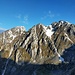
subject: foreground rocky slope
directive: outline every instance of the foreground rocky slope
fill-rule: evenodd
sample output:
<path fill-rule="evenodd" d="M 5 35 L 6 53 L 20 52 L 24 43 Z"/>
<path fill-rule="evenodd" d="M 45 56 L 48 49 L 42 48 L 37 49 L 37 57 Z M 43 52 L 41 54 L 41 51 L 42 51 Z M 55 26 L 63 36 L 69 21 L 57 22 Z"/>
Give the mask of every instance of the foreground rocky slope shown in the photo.
<path fill-rule="evenodd" d="M 60 22 L 55 22 L 48 26 L 44 26 L 43 24 L 38 24 L 34 26 L 28 31 L 26 32 L 24 27 L 17 27 L 2 33 L 3 34 L 0 34 L 0 64 L 1 68 L 0 69 L 0 74 L 3 75 L 12 75 L 14 72 L 14 75 L 57 75 L 74 75 L 75 73 L 74 74 L 75 67 L 74 69 L 75 63 L 75 38 L 75 25 L 68 23 L 70 22 L 62 21 L 58 21 Z"/>

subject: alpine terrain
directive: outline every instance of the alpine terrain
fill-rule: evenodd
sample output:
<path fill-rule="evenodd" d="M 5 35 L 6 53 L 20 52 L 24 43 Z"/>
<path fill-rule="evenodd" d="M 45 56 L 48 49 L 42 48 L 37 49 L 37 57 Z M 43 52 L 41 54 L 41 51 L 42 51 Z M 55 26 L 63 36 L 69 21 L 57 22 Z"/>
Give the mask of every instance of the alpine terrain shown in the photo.
<path fill-rule="evenodd" d="M 61 21 L 63 20 L 57 22 L 53 22 L 50 26 L 46 26 L 40 23 L 36 25 L 35 25 L 30 29 L 27 32 L 23 26 L 18 26 L 16 27 L 1 33 L 0 34 L 0 75 L 32 75 L 75 75 L 75 25 L 70 23 L 66 21 Z"/>

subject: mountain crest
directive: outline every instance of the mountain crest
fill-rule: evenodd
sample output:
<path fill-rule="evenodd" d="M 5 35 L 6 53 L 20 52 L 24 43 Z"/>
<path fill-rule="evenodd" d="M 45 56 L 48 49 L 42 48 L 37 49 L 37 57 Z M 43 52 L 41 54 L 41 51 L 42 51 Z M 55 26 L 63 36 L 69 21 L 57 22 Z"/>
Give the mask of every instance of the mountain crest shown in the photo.
<path fill-rule="evenodd" d="M 55 22 L 48 26 L 44 26 L 44 25 L 40 23 L 34 26 L 29 30 L 26 32 L 24 27 L 22 26 L 19 27 L 19 26 L 6 31 L 1 34 L 0 35 L 0 56 L 1 58 L 5 58 L 8 60 L 4 61 L 3 60 L 0 62 L 5 62 L 3 63 L 4 65 L 4 69 L 2 74 L 5 75 L 3 74 L 11 71 L 8 71 L 11 66 L 13 63 L 15 66 L 14 61 L 15 63 L 16 63 L 22 67 L 20 69 L 24 68 L 29 69 L 32 67 L 29 68 L 28 65 L 33 64 L 37 65 L 46 64 L 44 65 L 50 64 L 50 66 L 46 66 L 53 71 L 53 68 L 55 69 L 54 70 L 59 68 L 60 69 L 64 72 L 66 71 L 61 69 L 65 67 L 67 69 L 65 70 L 72 71 L 70 70 L 69 70 L 73 65 L 70 66 L 70 65 L 66 67 L 67 66 L 63 66 L 66 65 L 68 65 L 70 63 L 75 64 L 75 25 L 69 23 L 65 21 L 57 21 L 59 22 Z M 18 69 L 15 67 L 16 69 L 16 71 L 14 71 L 15 75 L 19 75 Z M 9 68 L 7 67 L 8 64 L 11 65 L 10 66 Z M 12 63 L 9 59 L 13 60 L 14 62 L 13 61 Z M 29 75 L 27 70 L 27 74 L 25 75 Z M 18 74 L 15 73 L 17 70 Z M 38 68 L 35 70 L 38 71 Z M 54 67 L 50 67 L 52 66 L 56 66 Z M 0 67 L 3 68 L 3 66 Z M 8 63 L 11 63 L 12 64 L 10 64 Z M 61 67 L 60 65 L 61 63 Z M 58 64 L 58 68 L 57 66 Z M 7 75 L 9 75 L 8 73 Z"/>

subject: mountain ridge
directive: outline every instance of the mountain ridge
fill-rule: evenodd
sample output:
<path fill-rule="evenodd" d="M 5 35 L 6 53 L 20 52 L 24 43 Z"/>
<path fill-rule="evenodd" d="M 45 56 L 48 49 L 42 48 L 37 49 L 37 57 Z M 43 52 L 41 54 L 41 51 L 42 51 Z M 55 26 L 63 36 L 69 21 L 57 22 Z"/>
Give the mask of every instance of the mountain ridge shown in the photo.
<path fill-rule="evenodd" d="M 0 50 L 0 54 L 1 58 L 5 58 L 7 59 L 4 70 L 2 73 L 2 75 L 6 75 L 5 70 L 8 64 L 9 63 L 10 63 L 9 59 L 13 60 L 16 63 L 21 66 L 24 66 L 30 64 L 42 65 L 44 64 L 57 65 L 61 64 L 61 66 L 65 65 L 66 64 L 71 63 L 75 64 L 74 61 L 75 63 L 75 55 L 74 57 L 75 49 L 74 51 L 75 47 L 75 38 L 74 40 L 75 36 L 75 25 L 72 24 L 68 22 L 64 21 L 57 21 L 59 22 L 55 22 L 48 26 L 44 26 L 44 25 L 40 23 L 34 26 L 30 29 L 27 31 L 26 32 L 24 27 L 22 28 L 23 27 L 19 28 L 21 27 L 17 28 L 19 27 L 14 28 L 2 33 L 1 35 L 0 33 L 0 48 L 1 46 Z M 36 67 L 36 75 L 39 70 L 38 71 Z M 66 72 L 67 71 L 62 71 L 66 74 L 64 75 L 67 75 Z M 52 70 L 52 75 L 54 75 L 52 69 L 51 72 Z M 34 75 L 35 75 L 35 70 L 33 74 Z M 58 68 L 61 70 L 61 67 Z M 66 68 L 66 69 L 70 66 L 64 68 Z M 70 74 L 68 73 L 68 75 L 72 75 Z M 19 74 L 14 74 L 16 75 L 20 74 L 18 73 Z M 29 69 L 28 67 L 27 71 Z M 19 71 L 17 70 L 16 70 L 17 72 Z M 9 74 L 9 73 L 10 72 L 6 73 Z M 23 63 L 26 62 L 28 63 Z M 70 71 L 72 68 L 71 66 L 71 68 Z M 11 64 L 10 66 L 12 66 Z M 59 74 L 61 75 L 61 73 Z M 13 37 L 14 36 L 16 37 Z M 8 68 L 7 69 L 8 71 Z M 48 70 L 47 71 L 48 73 Z"/>

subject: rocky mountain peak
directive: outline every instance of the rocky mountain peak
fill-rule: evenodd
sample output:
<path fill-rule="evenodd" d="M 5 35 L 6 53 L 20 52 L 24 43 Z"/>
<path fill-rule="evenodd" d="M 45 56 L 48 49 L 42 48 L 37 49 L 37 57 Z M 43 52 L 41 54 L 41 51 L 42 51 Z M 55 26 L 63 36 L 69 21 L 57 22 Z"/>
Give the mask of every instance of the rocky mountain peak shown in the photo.
<path fill-rule="evenodd" d="M 32 66 L 27 66 L 31 64 L 39 65 L 39 66 L 44 64 L 47 65 L 49 64 L 48 68 L 51 69 L 51 71 L 52 75 L 54 75 L 53 72 L 52 74 L 53 70 L 58 69 L 58 68 L 62 70 L 63 72 L 61 73 L 65 72 L 65 75 L 67 75 L 64 69 L 63 71 L 62 68 L 64 68 L 64 67 L 69 71 L 66 66 L 63 65 L 67 65 L 71 63 L 75 64 L 75 38 L 74 40 L 75 36 L 75 25 L 69 23 L 69 22 L 64 21 L 60 21 L 56 22 L 53 22 L 51 25 L 47 26 L 44 25 L 40 23 L 36 25 L 35 25 L 30 29 L 26 32 L 24 27 L 23 26 L 19 27 L 19 26 L 6 31 L 1 34 L 0 35 L 0 54 L 1 58 L 6 58 L 7 60 L 5 62 L 7 63 L 2 63 L 5 65 L 3 69 L 2 70 L 4 71 L 0 72 L 3 74 L 6 70 L 7 69 L 8 71 L 8 72 L 4 73 L 8 75 L 9 73 L 10 72 L 12 73 L 10 70 L 9 72 L 9 68 L 10 68 L 11 71 L 11 68 L 12 64 L 16 65 L 13 62 L 9 61 L 9 58 L 10 59 L 16 63 L 20 66 L 21 66 L 21 68 L 19 67 L 21 70 L 21 72 L 20 71 L 19 69 L 19 71 L 18 73 L 18 68 L 14 66 L 17 69 L 13 71 L 15 75 L 19 75 L 19 73 L 19 72 L 23 75 L 26 74 L 24 75 L 29 75 L 28 68 L 30 71 L 30 67 Z M 29 74 L 32 75 L 36 75 L 34 74 L 35 73 L 37 74 L 37 73 L 39 70 L 36 66 L 36 71 L 33 70 L 34 72 L 33 74 Z M 23 72 L 22 74 L 22 70 L 24 67 L 25 69 L 24 74 Z M 7 66 L 8 64 L 11 63 L 10 65 L 8 69 Z M 73 65 L 72 64 L 69 69 L 69 67 L 68 65 L 69 70 L 71 67 L 71 66 L 75 66 Z M 3 60 L 0 62 L 4 62 Z M 17 70 L 17 74 L 16 72 Z M 46 75 L 48 75 L 47 73 Z M 60 66 L 57 66 L 58 65 Z"/>
<path fill-rule="evenodd" d="M 0 35 L 0 41 L 5 44 L 5 43 L 8 44 L 6 43 L 11 43 L 16 37 L 24 33 L 25 32 L 25 28 L 22 26 L 18 26 L 16 27 L 15 27 L 11 29 L 7 30 L 1 34 Z"/>
<path fill-rule="evenodd" d="M 68 26 L 72 25 L 70 22 L 61 20 L 57 22 L 54 22 L 50 25 L 53 25 L 53 27 L 56 26 L 60 26 L 58 27 L 63 26 Z"/>
<path fill-rule="evenodd" d="M 26 31 L 24 26 L 18 26 L 13 29 L 17 29 L 18 31 L 18 29 L 21 30 L 22 34 L 25 30 Z"/>

